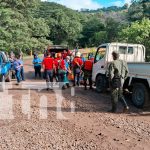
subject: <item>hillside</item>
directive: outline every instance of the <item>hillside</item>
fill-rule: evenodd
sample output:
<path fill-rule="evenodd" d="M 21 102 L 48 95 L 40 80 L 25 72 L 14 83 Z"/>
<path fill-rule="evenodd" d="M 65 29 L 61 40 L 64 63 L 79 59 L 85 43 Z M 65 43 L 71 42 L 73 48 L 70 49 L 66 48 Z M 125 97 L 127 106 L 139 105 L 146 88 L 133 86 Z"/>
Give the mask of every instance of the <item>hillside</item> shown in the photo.
<path fill-rule="evenodd" d="M 149 50 L 149 37 L 150 33 L 149 29 L 150 7 L 150 0 L 134 0 L 130 7 L 127 4 L 122 7 L 117 7 L 115 6 L 93 10 L 82 9 L 81 11 L 76 11 L 68 8 L 59 4 L 51 2 L 41 2 L 38 0 L 14 0 L 14 4 L 9 1 L 4 1 L 0 6 L 0 31 L 1 35 L 0 40 L 0 50 L 6 49 L 9 51 L 12 49 L 21 49 L 22 51 L 26 51 L 26 49 L 36 49 L 40 50 L 46 48 L 50 44 L 63 44 L 67 45 L 71 48 L 78 46 L 81 48 L 90 47 L 95 47 L 102 43 L 107 42 L 117 42 L 115 41 L 125 42 L 140 43 L 145 45 Z"/>

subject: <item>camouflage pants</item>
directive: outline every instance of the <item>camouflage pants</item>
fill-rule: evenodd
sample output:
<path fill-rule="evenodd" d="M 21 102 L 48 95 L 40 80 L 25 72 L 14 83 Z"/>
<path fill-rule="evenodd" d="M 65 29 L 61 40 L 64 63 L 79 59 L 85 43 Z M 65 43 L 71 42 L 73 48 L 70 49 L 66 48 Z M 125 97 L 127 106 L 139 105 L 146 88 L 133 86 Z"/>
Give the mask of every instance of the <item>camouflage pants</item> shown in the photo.
<path fill-rule="evenodd" d="M 89 82 L 90 87 L 92 87 L 92 71 L 84 70 L 84 78 L 83 76 L 84 84 L 85 88 L 87 85 L 87 79 Z"/>
<path fill-rule="evenodd" d="M 119 100 L 121 100 L 123 107 L 127 107 L 128 106 L 123 95 L 123 91 L 122 88 L 115 88 L 117 89 L 112 89 L 111 91 L 111 95 L 112 109 L 113 111 L 117 111 L 117 105 Z"/>

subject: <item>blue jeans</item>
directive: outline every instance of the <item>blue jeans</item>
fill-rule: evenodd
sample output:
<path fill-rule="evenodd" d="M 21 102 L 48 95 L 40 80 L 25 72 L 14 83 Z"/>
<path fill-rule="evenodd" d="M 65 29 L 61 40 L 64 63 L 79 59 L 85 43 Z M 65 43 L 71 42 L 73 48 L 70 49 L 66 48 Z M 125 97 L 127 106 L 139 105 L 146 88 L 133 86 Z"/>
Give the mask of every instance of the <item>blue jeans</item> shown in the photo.
<path fill-rule="evenodd" d="M 21 79 L 24 81 L 25 80 L 24 75 L 24 67 L 22 66 L 20 71 Z"/>
<path fill-rule="evenodd" d="M 61 89 L 65 83 L 66 77 L 66 71 L 64 70 L 60 70 L 62 69 L 58 70 L 58 75 L 59 85 Z"/>
<path fill-rule="evenodd" d="M 74 87 L 76 84 L 76 82 L 79 87 L 80 81 L 80 71 L 78 74 L 74 69 Z M 77 78 L 77 81 L 76 80 Z"/>
<path fill-rule="evenodd" d="M 21 70 L 15 70 L 16 78 L 17 78 L 17 82 L 20 83 L 21 79 L 20 74 Z"/>
<path fill-rule="evenodd" d="M 53 88 L 53 70 L 45 70 L 46 78 L 46 82 L 48 90 L 50 87 Z"/>

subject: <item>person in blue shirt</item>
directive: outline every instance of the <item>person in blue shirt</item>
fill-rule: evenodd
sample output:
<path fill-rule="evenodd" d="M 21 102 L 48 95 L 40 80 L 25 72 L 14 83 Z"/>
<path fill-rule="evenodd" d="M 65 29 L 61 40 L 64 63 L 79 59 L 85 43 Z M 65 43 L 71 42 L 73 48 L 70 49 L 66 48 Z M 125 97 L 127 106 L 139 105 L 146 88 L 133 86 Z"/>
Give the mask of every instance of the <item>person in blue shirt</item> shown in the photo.
<path fill-rule="evenodd" d="M 20 75 L 21 69 L 21 64 L 19 58 L 19 56 L 16 56 L 14 60 L 13 65 L 15 72 L 15 73 L 17 80 L 17 84 L 18 86 L 21 81 Z"/>
<path fill-rule="evenodd" d="M 68 74 L 71 72 L 70 68 L 71 62 L 70 61 L 70 57 L 68 55 L 65 60 L 65 64 L 67 71 L 65 75 L 65 80 L 64 78 L 66 86 L 69 87 L 70 87 L 68 78 Z"/>
<path fill-rule="evenodd" d="M 35 80 L 37 77 L 38 74 L 41 79 L 41 65 L 42 61 L 41 60 L 38 56 L 38 55 L 35 54 L 34 57 L 33 61 L 35 72 Z"/>
<path fill-rule="evenodd" d="M 22 55 L 19 55 L 20 58 L 19 59 L 20 65 L 21 63 L 21 68 L 20 72 L 21 80 L 24 81 L 25 81 L 24 74 L 24 68 L 23 64 L 25 64 L 23 62 Z"/>

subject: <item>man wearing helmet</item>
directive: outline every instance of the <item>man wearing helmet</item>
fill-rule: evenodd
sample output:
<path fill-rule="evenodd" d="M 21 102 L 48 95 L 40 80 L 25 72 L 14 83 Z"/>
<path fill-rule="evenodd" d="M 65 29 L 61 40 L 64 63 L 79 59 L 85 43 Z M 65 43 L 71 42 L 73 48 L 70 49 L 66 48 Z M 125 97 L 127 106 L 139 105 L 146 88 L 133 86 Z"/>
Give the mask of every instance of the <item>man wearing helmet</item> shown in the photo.
<path fill-rule="evenodd" d="M 80 52 L 77 52 L 75 58 L 74 58 L 72 63 L 73 67 L 74 79 L 74 87 L 76 84 L 76 82 L 79 87 L 80 81 L 79 82 L 80 79 L 81 70 L 83 63 L 83 62 L 81 58 L 79 57 L 81 56 Z M 76 81 L 76 76 L 77 78 L 77 82 Z"/>
<path fill-rule="evenodd" d="M 84 78 L 83 76 L 85 90 L 87 90 L 87 79 L 89 81 L 90 89 L 92 89 L 92 71 L 94 59 L 93 55 L 90 55 L 88 60 L 85 61 L 83 66 L 84 76 Z"/>

